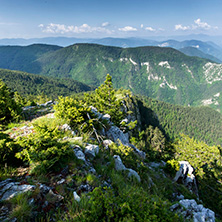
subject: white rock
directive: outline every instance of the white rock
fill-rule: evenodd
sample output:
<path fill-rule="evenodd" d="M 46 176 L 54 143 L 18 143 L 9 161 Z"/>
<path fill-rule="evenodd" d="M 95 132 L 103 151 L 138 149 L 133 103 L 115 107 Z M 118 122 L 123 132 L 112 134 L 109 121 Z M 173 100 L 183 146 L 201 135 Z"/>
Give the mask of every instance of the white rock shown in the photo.
<path fill-rule="evenodd" d="M 71 127 L 67 124 L 63 124 L 65 125 L 62 125 L 61 129 L 67 131 L 72 131 Z"/>
<path fill-rule="evenodd" d="M 128 134 L 124 134 L 123 131 L 122 131 L 116 126 L 111 126 L 109 130 L 107 132 L 107 137 L 113 141 L 116 142 L 120 141 L 123 145 L 129 145 L 129 136 Z"/>
<path fill-rule="evenodd" d="M 136 179 L 140 182 L 141 182 L 141 179 L 139 175 L 135 170 L 131 169 L 126 169 L 129 171 L 128 176 L 129 177 L 133 176 L 137 178 Z"/>
<path fill-rule="evenodd" d="M 16 185 L 10 186 L 10 187 L 3 195 L 1 199 L 1 201 L 6 200 L 8 200 L 21 193 L 33 190 L 35 189 L 35 186 L 33 185 L 29 185 L 23 184 L 25 185 Z"/>
<path fill-rule="evenodd" d="M 85 155 L 82 150 L 79 146 L 75 146 L 75 148 L 73 150 L 76 157 L 81 160 L 86 161 L 85 156 Z"/>
<path fill-rule="evenodd" d="M 198 190 L 196 182 L 195 175 L 193 174 L 194 170 L 194 168 L 188 163 L 190 162 L 184 161 L 179 161 L 180 165 L 180 167 L 179 171 L 177 171 L 176 175 L 173 180 L 176 182 L 179 178 L 182 178 L 182 181 L 185 186 L 192 192 L 196 194 L 198 197 Z"/>
<path fill-rule="evenodd" d="M 109 121 L 108 122 L 108 124 L 111 120 L 111 116 L 108 114 L 106 114 L 101 117 L 103 120 Z"/>
<path fill-rule="evenodd" d="M 85 151 L 84 151 L 86 155 L 86 156 L 91 157 L 95 157 L 96 155 L 97 153 L 98 155 L 99 150 L 99 146 L 97 145 L 89 144 L 85 147 Z"/>
<path fill-rule="evenodd" d="M 118 171 L 126 170 L 127 169 L 124 164 L 123 164 L 121 159 L 120 156 L 116 155 L 113 156 L 113 157 L 115 161 L 115 169 Z"/>
<path fill-rule="evenodd" d="M 124 164 L 123 164 L 121 159 L 120 156 L 116 155 L 113 156 L 113 157 L 115 161 L 115 168 L 117 171 L 121 171 L 125 170 L 123 171 L 128 171 L 128 177 L 135 176 L 133 177 L 137 177 L 136 178 L 140 183 L 141 179 L 140 176 L 138 174 L 135 170 L 128 168 L 126 168 Z"/>
<path fill-rule="evenodd" d="M 183 199 L 185 200 L 180 200 L 179 202 L 186 210 L 188 209 L 192 212 L 193 216 L 193 221 L 196 222 L 215 222 L 215 213 L 211 210 L 207 208 L 206 208 L 202 205 L 197 205 L 196 201 L 192 199 L 191 200 L 187 199 Z"/>
<path fill-rule="evenodd" d="M 113 142 L 114 141 L 108 139 L 103 141 L 103 145 L 105 148 L 106 149 L 110 148 L 109 147 Z"/>
<path fill-rule="evenodd" d="M 78 202 L 80 202 L 81 198 L 80 197 L 76 192 L 75 190 L 73 193 L 74 199 Z"/>

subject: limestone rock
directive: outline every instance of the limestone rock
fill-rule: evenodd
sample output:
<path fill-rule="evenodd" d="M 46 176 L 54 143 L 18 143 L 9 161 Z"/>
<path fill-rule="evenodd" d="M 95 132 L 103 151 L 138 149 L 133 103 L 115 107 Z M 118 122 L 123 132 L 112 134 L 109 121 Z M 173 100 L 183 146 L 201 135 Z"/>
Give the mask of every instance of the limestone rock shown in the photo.
<path fill-rule="evenodd" d="M 97 145 L 89 144 L 85 147 L 85 151 L 84 151 L 86 156 L 89 157 L 95 157 L 96 155 L 97 153 L 98 155 L 99 150 L 99 146 Z"/>
<path fill-rule="evenodd" d="M 80 202 L 81 198 L 80 197 L 76 192 L 75 190 L 73 193 L 74 199 L 78 202 Z"/>
<path fill-rule="evenodd" d="M 128 134 L 124 134 L 123 131 L 122 131 L 116 126 L 111 126 L 109 130 L 106 133 L 108 138 L 113 141 L 118 143 L 119 141 L 124 145 L 129 145 L 129 136 Z"/>
<path fill-rule="evenodd" d="M 198 206 L 195 200 L 184 199 L 179 201 L 180 205 L 182 205 L 186 210 L 190 210 L 192 212 L 193 216 L 193 221 L 196 222 L 215 222 L 215 213 L 211 210 L 207 208 L 200 204 Z"/>
<path fill-rule="evenodd" d="M 111 116 L 109 114 L 105 114 L 101 117 L 104 121 L 105 119 L 109 124 L 111 121 Z"/>
<path fill-rule="evenodd" d="M 190 162 L 184 161 L 179 161 L 180 165 L 180 167 L 179 171 L 177 171 L 176 175 L 173 180 L 176 182 L 180 178 L 182 178 L 182 181 L 185 186 L 198 197 L 198 190 L 196 181 L 194 173 L 194 168 L 188 163 Z"/>
<path fill-rule="evenodd" d="M 79 159 L 85 161 L 86 161 L 85 156 L 85 155 L 80 147 L 76 145 L 74 149 L 73 148 L 74 153 L 78 160 Z"/>
<path fill-rule="evenodd" d="M 124 164 L 123 164 L 121 159 L 120 156 L 116 155 L 113 156 L 113 157 L 115 161 L 115 169 L 118 171 L 128 171 L 128 177 L 134 176 L 140 183 L 141 179 L 139 175 L 135 170 L 128 168 L 126 168 Z"/>
<path fill-rule="evenodd" d="M 9 182 L 9 180 L 7 181 L 10 183 L 8 183 L 4 181 L 1 183 L 4 184 L 1 189 L 0 191 L 0 195 L 2 196 L 0 200 L 2 201 L 4 200 L 8 200 L 21 193 L 33 190 L 35 189 L 35 187 L 34 185 L 30 185 L 22 184 L 24 185 L 19 185 L 19 183 L 13 182 Z"/>
<path fill-rule="evenodd" d="M 59 202 L 64 199 L 64 197 L 58 194 L 56 194 L 50 189 L 46 196 L 45 197 L 48 202 L 49 203 L 54 204 L 58 202 Z"/>
<path fill-rule="evenodd" d="M 120 156 L 116 155 L 113 156 L 113 157 L 115 161 L 115 169 L 118 171 L 126 170 L 127 169 L 124 164 L 123 164 L 121 159 Z"/>
<path fill-rule="evenodd" d="M 114 141 L 108 139 L 103 141 L 103 145 L 105 148 L 106 149 L 110 148 L 109 147 L 113 142 Z"/>
<path fill-rule="evenodd" d="M 133 176 L 139 181 L 137 182 L 141 182 L 140 176 L 139 175 L 135 170 L 131 169 L 126 169 L 129 171 L 128 176 L 129 177 Z"/>

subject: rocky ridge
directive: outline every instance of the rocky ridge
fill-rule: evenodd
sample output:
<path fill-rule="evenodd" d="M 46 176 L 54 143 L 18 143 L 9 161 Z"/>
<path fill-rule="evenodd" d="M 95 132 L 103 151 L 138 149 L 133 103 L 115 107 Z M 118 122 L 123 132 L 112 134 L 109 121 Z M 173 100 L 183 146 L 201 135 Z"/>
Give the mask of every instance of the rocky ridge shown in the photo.
<path fill-rule="evenodd" d="M 9 205 L 5 203 L 11 199 L 26 192 L 31 193 L 37 193 L 37 195 L 30 195 L 29 203 L 34 209 L 30 221 L 34 221 L 36 216 L 39 214 L 45 214 L 49 212 L 53 209 L 57 210 L 61 208 L 65 209 L 67 211 L 64 201 L 66 197 L 64 192 L 58 192 L 58 187 L 62 190 L 64 185 L 68 185 L 67 189 L 73 193 L 73 200 L 80 202 L 83 195 L 89 193 L 93 191 L 97 185 L 89 182 L 91 180 L 82 181 L 81 183 L 77 183 L 76 176 L 72 171 L 68 165 L 58 173 L 53 176 L 52 180 L 46 184 L 32 180 L 31 176 L 26 172 L 22 175 L 20 177 L 7 179 L 0 182 L 0 217 L 1 221 L 18 221 L 16 217 L 10 218 L 8 216 L 11 212 Z M 124 132 L 110 121 L 109 115 L 100 113 L 93 107 L 90 109 L 96 114 L 98 118 L 105 118 L 110 126 L 101 130 L 107 139 L 103 140 L 102 147 L 96 144 L 87 143 L 83 142 L 81 146 L 77 144 L 84 139 L 76 136 L 75 133 L 67 123 L 59 127 L 64 131 L 70 131 L 72 137 L 65 137 L 64 140 L 79 141 L 75 144 L 74 142 L 70 145 L 77 160 L 81 163 L 76 169 L 78 174 L 91 175 L 100 181 L 100 187 L 112 187 L 112 182 L 110 178 L 104 180 L 102 176 L 97 172 L 94 161 L 100 154 L 102 149 L 107 151 L 111 150 L 112 144 L 119 146 L 123 145 L 132 149 L 133 152 L 142 163 L 146 157 L 146 153 L 138 149 L 129 142 L 129 134 Z M 192 199 L 190 200 L 184 199 L 184 197 L 181 193 L 176 199 L 181 200 L 170 208 L 173 212 L 177 212 L 181 216 L 186 219 L 191 219 L 196 222 L 211 222 L 215 221 L 215 215 L 213 211 L 203 207 L 203 205 L 197 205 L 196 201 Z M 195 179 L 194 170 L 190 164 L 185 161 L 180 161 L 180 169 L 177 173 L 172 182 L 177 182 L 181 178 L 185 186 L 198 197 L 198 191 Z M 114 165 L 114 170 L 126 173 L 129 179 L 136 180 L 138 183 L 142 182 L 141 176 L 138 169 L 126 167 L 123 161 L 119 155 L 113 155 Z M 165 164 L 164 162 L 158 163 L 151 162 L 148 165 L 152 172 L 159 178 L 166 178 L 167 176 L 165 172 L 161 169 Z M 19 129 L 26 132 L 20 136 L 24 136 L 29 133 L 33 133 L 32 126 L 24 126 Z M 151 177 L 149 177 L 149 186 L 154 187 L 156 186 Z M 49 113 L 46 118 L 54 118 L 53 114 Z M 46 106 L 49 107 L 53 104 L 47 102 Z M 55 217 L 52 217 L 52 221 L 56 221 Z M 47 108 L 48 112 L 51 111 L 51 108 Z M 106 163 L 104 164 L 108 165 L 111 163 Z M 13 134 L 11 137 L 15 137 Z"/>

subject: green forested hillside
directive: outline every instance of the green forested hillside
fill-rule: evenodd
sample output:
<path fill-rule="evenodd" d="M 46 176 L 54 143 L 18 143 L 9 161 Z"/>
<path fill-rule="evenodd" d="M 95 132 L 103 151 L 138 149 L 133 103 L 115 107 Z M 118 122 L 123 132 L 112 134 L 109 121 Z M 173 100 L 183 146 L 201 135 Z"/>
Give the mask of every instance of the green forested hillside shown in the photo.
<path fill-rule="evenodd" d="M 43 55 L 49 52 L 55 51 L 61 48 L 61 47 L 53 45 L 35 44 L 27 46 L 0 46 L 0 68 L 16 70 L 24 71 L 28 71 L 32 62 L 39 58 Z"/>
<path fill-rule="evenodd" d="M 90 85 L 99 86 L 105 79 L 106 73 L 112 74 L 114 87 L 118 88 L 122 87 L 130 90 L 134 93 L 143 95 L 174 104 L 197 106 L 198 105 L 209 105 L 215 109 L 222 110 L 222 95 L 220 95 L 222 84 L 222 65 L 202 58 L 188 56 L 172 48 L 150 47 L 126 48 L 122 48 L 92 44 L 77 44 L 64 48 L 60 48 L 56 46 L 38 45 L 16 48 L 18 52 L 14 55 L 8 47 L 9 52 L 5 49 L 4 55 L 8 60 L 1 58 L 0 67 L 13 69 L 17 69 L 32 73 L 61 78 L 70 78 Z"/>
<path fill-rule="evenodd" d="M 215 94 L 219 93 L 218 88 L 222 87 L 222 77 L 220 73 L 221 66 L 200 58 L 187 56 L 180 52 L 171 48 L 149 47 L 127 48 L 121 48 L 89 44 L 76 44 L 56 51 L 42 57 L 35 61 L 29 71 L 35 73 L 57 77 L 68 77 L 88 84 L 97 86 L 103 82 L 107 73 L 111 74 L 113 78 L 113 83 L 116 88 L 123 87 L 131 90 L 135 93 L 148 96 L 167 102 L 174 104 L 189 105 L 200 105 L 204 103 L 204 100 L 213 98 Z M 217 109 L 221 109 L 221 102 L 209 104 Z"/>
<path fill-rule="evenodd" d="M 50 98 L 55 98 L 59 96 L 57 95 L 61 95 L 65 96 L 78 92 L 87 91 L 92 90 L 92 87 L 77 81 L 69 79 L 61 79 L 51 78 L 33 74 L 17 71 L 13 71 L 4 69 L 0 69 L 0 79 L 2 79 L 12 91 L 16 91 L 20 94 L 24 96 L 30 95 L 34 96 L 43 94 L 49 97 Z"/>
<path fill-rule="evenodd" d="M 171 140 L 174 140 L 175 138 L 179 138 L 181 133 L 185 134 L 198 140 L 203 141 L 210 145 L 222 145 L 222 115 L 216 111 L 211 108 L 207 107 L 185 107 L 177 105 L 174 105 L 156 100 L 146 97 L 140 97 L 143 102 L 140 106 L 141 112 L 147 117 L 143 119 L 143 125 L 150 124 L 149 121 L 153 120 L 156 115 L 158 122 L 156 120 L 155 124 L 160 127 Z M 147 109 L 143 108 L 144 105 Z M 154 112 L 152 114 L 151 110 Z M 149 115 L 146 114 L 149 113 Z"/>

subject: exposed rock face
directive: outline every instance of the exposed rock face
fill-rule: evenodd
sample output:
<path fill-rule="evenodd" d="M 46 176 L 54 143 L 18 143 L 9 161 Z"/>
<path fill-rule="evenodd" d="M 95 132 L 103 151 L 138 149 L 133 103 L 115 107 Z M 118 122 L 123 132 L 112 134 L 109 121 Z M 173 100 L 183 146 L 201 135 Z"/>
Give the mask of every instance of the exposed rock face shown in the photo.
<path fill-rule="evenodd" d="M 125 146 L 129 145 L 129 138 L 128 134 L 124 134 L 117 126 L 111 126 L 109 130 L 106 133 L 108 138 L 117 143 L 119 143 L 119 140 L 123 145 L 127 145 Z"/>
<path fill-rule="evenodd" d="M 125 170 L 123 171 L 128 171 L 128 177 L 134 176 L 140 183 L 141 179 L 139 175 L 136 171 L 132 169 L 126 168 L 124 164 L 123 164 L 121 159 L 120 156 L 116 155 L 113 156 L 113 157 L 115 161 L 115 168 L 117 171 L 121 171 Z"/>
<path fill-rule="evenodd" d="M 195 200 L 191 199 L 192 200 L 186 199 L 182 200 L 180 200 L 179 203 L 175 204 L 171 207 L 171 211 L 175 211 L 184 217 L 185 220 L 188 220 L 193 219 L 194 222 L 215 222 L 215 213 L 211 210 L 207 208 L 206 208 L 201 204 L 198 205 Z"/>
<path fill-rule="evenodd" d="M 184 161 L 180 161 L 180 167 L 179 172 L 178 170 L 175 177 L 174 178 L 175 183 L 180 178 L 182 179 L 182 183 L 192 192 L 198 197 L 198 190 L 196 181 L 194 173 L 194 168 L 188 163 L 190 162 Z"/>
<path fill-rule="evenodd" d="M 25 184 L 21 185 L 20 186 L 18 182 L 11 182 L 11 180 L 5 180 L 0 183 L 0 191 L 1 201 L 8 200 L 21 193 L 33 190 L 35 189 L 35 186 L 33 185 L 27 185 Z"/>

